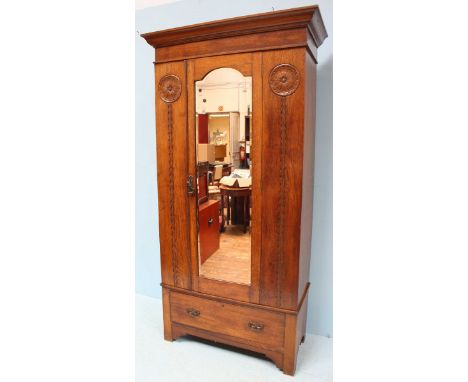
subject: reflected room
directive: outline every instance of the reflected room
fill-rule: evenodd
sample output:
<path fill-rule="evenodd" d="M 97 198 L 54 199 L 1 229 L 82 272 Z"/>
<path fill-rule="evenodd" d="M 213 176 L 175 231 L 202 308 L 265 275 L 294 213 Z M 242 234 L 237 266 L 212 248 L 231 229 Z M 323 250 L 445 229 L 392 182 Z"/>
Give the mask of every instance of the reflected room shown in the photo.
<path fill-rule="evenodd" d="M 245 77 L 239 71 L 229 68 L 221 68 L 208 73 L 204 79 L 195 83 L 196 114 L 197 179 L 198 201 L 198 253 L 200 276 L 211 279 L 247 285 L 251 284 L 251 229 L 252 191 L 251 162 L 252 144 L 252 77 Z"/>

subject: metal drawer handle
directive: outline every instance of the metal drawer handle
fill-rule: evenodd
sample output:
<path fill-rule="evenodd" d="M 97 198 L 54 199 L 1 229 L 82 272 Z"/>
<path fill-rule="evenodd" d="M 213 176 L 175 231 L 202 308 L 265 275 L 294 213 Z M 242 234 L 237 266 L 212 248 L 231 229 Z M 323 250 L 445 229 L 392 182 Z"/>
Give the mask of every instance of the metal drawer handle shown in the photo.
<path fill-rule="evenodd" d="M 188 314 L 192 317 L 196 317 L 200 316 L 200 311 L 197 310 L 192 308 L 190 308 L 186 310 Z"/>
<path fill-rule="evenodd" d="M 262 331 L 264 329 L 264 325 L 260 323 L 250 322 L 249 321 L 248 326 L 249 328 L 254 331 Z"/>

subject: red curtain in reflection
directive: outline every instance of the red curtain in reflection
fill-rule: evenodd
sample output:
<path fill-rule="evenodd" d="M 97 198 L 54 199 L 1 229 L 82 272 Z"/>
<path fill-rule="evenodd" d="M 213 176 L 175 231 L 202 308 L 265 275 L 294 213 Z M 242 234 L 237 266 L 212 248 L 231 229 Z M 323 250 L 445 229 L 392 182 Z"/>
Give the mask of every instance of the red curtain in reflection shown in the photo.
<path fill-rule="evenodd" d="M 206 143 L 207 145 L 208 141 L 208 114 L 199 114 L 198 117 L 198 139 L 200 144 Z"/>

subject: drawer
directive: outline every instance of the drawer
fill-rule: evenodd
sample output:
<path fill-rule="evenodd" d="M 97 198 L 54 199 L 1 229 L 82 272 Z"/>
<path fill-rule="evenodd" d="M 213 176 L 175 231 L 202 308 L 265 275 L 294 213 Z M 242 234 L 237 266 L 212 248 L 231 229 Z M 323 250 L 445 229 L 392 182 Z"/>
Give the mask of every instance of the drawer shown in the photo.
<path fill-rule="evenodd" d="M 285 319 L 284 314 L 270 311 L 237 305 L 196 297 L 174 292 L 171 292 L 171 320 L 176 323 L 182 324 L 216 333 L 222 334 L 265 345 L 277 349 L 283 348 Z"/>

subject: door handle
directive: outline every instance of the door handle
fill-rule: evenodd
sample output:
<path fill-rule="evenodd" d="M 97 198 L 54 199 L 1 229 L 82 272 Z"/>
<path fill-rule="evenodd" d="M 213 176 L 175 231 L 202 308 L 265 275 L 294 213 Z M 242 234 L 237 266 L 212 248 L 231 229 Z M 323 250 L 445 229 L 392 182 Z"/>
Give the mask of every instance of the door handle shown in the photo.
<path fill-rule="evenodd" d="M 213 223 L 213 218 L 210 218 L 208 221 L 208 226 L 211 226 Z"/>
<path fill-rule="evenodd" d="M 187 180 L 187 193 L 190 195 L 194 195 L 195 191 L 194 182 L 193 176 L 192 175 L 188 175 Z"/>

